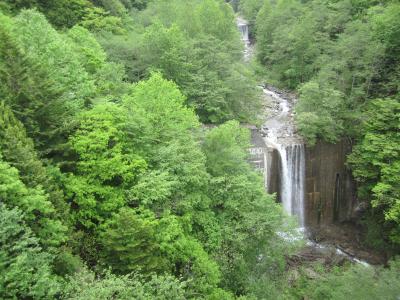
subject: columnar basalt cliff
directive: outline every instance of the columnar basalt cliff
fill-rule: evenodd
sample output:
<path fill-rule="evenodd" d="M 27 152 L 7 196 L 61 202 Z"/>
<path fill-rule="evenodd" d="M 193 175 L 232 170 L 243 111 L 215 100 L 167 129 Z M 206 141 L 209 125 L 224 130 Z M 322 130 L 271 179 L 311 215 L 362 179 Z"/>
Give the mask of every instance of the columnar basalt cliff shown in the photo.
<path fill-rule="evenodd" d="M 309 226 L 324 225 L 351 220 L 354 208 L 356 207 L 356 202 L 355 183 L 352 177 L 351 172 L 346 165 L 346 157 L 351 151 L 351 144 L 347 141 L 343 140 L 335 144 L 330 144 L 320 141 L 314 147 L 306 147 L 306 191 L 305 204 L 306 224 Z"/>
<path fill-rule="evenodd" d="M 350 170 L 346 165 L 346 157 L 351 151 L 351 145 L 349 141 L 343 140 L 335 144 L 331 144 L 321 141 L 317 142 L 316 146 L 305 146 L 305 194 L 304 207 L 305 225 L 309 227 L 316 227 L 320 225 L 327 225 L 351 220 L 354 215 L 354 211 L 357 207 L 356 186 Z M 250 150 L 251 157 L 250 161 L 264 174 L 266 184 L 266 188 L 269 193 L 276 193 L 278 201 L 281 201 L 282 179 L 282 162 L 279 152 L 265 144 L 261 132 L 255 128 L 252 128 L 252 142 L 254 147 Z"/>

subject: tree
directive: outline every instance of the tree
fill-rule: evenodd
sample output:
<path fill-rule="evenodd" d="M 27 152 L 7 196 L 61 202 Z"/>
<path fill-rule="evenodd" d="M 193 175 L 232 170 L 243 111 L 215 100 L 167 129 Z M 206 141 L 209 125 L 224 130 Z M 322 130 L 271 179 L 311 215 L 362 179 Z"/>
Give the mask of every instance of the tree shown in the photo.
<path fill-rule="evenodd" d="M 59 187 L 55 178 L 60 171 L 56 168 L 52 168 L 44 165 L 40 159 L 34 147 L 33 141 L 27 137 L 25 129 L 21 123 L 15 117 L 12 111 L 4 102 L 0 102 L 0 135 L 1 139 L 0 146 L 5 161 L 18 170 L 20 179 L 27 187 L 31 188 L 42 187 L 48 195 L 49 200 L 55 208 L 53 217 L 57 219 L 63 219 L 65 226 L 69 215 L 69 208 L 64 200 L 64 193 Z"/>
<path fill-rule="evenodd" d="M 93 273 L 84 268 L 78 273 L 70 277 L 68 283 L 63 291 L 61 299 L 79 300 L 94 299 L 105 300 L 118 298 L 122 300 L 137 299 L 174 300 L 181 300 L 186 299 L 186 283 L 178 280 L 172 276 L 168 275 L 158 276 L 153 274 L 150 278 L 146 278 L 136 273 L 123 276 L 115 275 L 109 272 L 105 272 L 100 278 Z"/>
<path fill-rule="evenodd" d="M 150 66 L 150 71 L 160 71 L 166 79 L 173 80 L 179 85 L 183 87 L 187 85 L 187 82 L 191 80 L 191 65 L 188 60 L 188 56 L 190 52 L 190 42 L 185 37 L 183 33 L 178 26 L 174 25 L 169 28 L 167 28 L 157 22 L 156 24 L 149 26 L 143 36 L 143 43 L 141 51 L 142 60 L 145 65 Z"/>
<path fill-rule="evenodd" d="M 388 299 L 395 299 L 400 291 L 400 287 L 398 283 L 399 277 L 399 261 L 392 261 L 387 269 L 381 268 L 376 269 L 372 267 L 366 267 L 359 264 L 352 266 L 347 270 L 335 270 L 332 272 L 327 274 L 322 278 L 312 283 L 306 293 L 314 299 L 335 299 L 342 300 L 351 298 L 354 299 L 375 299 L 379 298 Z"/>
<path fill-rule="evenodd" d="M 0 297 L 4 299 L 26 299 L 30 298 L 37 299 L 46 299 L 53 298 L 60 291 L 61 285 L 60 279 L 53 274 L 51 268 L 52 256 L 47 253 L 42 251 L 38 240 L 24 221 L 24 216 L 18 208 L 11 209 L 4 205 L 4 200 L 0 207 Z"/>
<path fill-rule="evenodd" d="M 49 247 L 56 247 L 65 241 L 66 237 L 65 234 L 66 228 L 61 222 L 61 221 L 54 218 L 55 212 L 54 207 L 48 198 L 48 196 L 40 185 L 31 188 L 22 183 L 19 177 L 18 170 L 12 167 L 0 158 L 0 184 L 1 188 L 0 193 L 0 197 L 1 201 L 11 207 L 19 207 L 23 212 L 26 223 L 31 227 L 33 232 L 37 235 L 42 245 Z"/>
<path fill-rule="evenodd" d="M 81 115 L 79 128 L 74 135 L 70 137 L 69 145 L 78 156 L 74 173 L 69 175 L 66 180 L 67 190 L 74 207 L 73 214 L 75 223 L 80 224 L 87 228 L 93 228 L 116 212 L 128 202 L 125 196 L 125 190 L 132 186 L 140 173 L 146 169 L 146 162 L 127 147 L 126 138 L 122 129 L 126 115 L 118 105 L 111 103 L 98 105 L 91 110 Z"/>
<path fill-rule="evenodd" d="M 188 292 L 189 295 L 195 297 L 199 295 L 206 297 L 219 290 L 217 287 L 220 281 L 221 274 L 218 265 L 204 249 L 200 242 L 193 237 L 193 233 L 188 230 L 188 216 L 180 218 L 166 213 L 162 217 L 157 228 L 157 237 L 162 255 L 167 259 L 168 265 L 173 274 L 179 278 L 183 278 L 187 282 Z"/>
<path fill-rule="evenodd" d="M 104 262 L 113 269 L 113 271 L 119 274 L 128 274 L 134 271 L 139 271 L 143 274 L 148 274 L 152 272 L 165 270 L 166 261 L 161 256 L 160 247 L 157 243 L 155 236 L 158 223 L 154 216 L 150 211 L 137 209 L 123 208 L 101 226 L 102 230 L 99 238 L 102 245 L 102 254 Z"/>
<path fill-rule="evenodd" d="M 239 4 L 239 9 L 240 11 L 243 15 L 250 23 L 253 27 L 255 24 L 256 18 L 258 13 L 262 7 L 265 1 L 261 0 L 247 0 L 245 1 L 240 1 Z"/>
<path fill-rule="evenodd" d="M 18 12 L 20 10 L 24 8 L 29 9 L 36 8 L 44 14 L 45 14 L 50 23 L 59 28 L 67 27 L 71 27 L 80 21 L 85 13 L 85 9 L 92 6 L 91 2 L 88 0 L 74 0 L 70 1 L 66 0 L 53 1 L 39 0 L 19 0 L 15 1 L 5 0 L 5 2 L 8 2 L 12 8 Z"/>
<path fill-rule="evenodd" d="M 149 1 L 150 0 L 121 0 L 121 3 L 128 9 L 135 8 L 139 10 L 142 10 L 146 8 Z"/>
<path fill-rule="evenodd" d="M 282 210 L 272 197 L 266 194 L 260 175 L 253 171 L 246 159 L 248 155 L 249 133 L 247 129 L 241 128 L 238 122 L 231 121 L 209 131 L 206 136 L 203 148 L 207 158 L 207 169 L 212 176 L 208 185 L 207 194 L 211 201 L 210 206 L 214 213 L 219 227 L 221 239 L 217 242 L 217 250 L 213 252 L 222 272 L 222 286 L 238 295 L 251 293 L 251 286 L 260 280 L 265 275 L 271 280 L 283 273 L 285 264 L 284 253 L 290 253 L 295 245 L 288 245 L 276 235 L 276 230 L 291 231 L 290 226 L 286 227 L 282 224 L 283 217 Z M 263 257 L 260 261 L 257 257 Z"/>
<path fill-rule="evenodd" d="M 28 135 L 34 139 L 35 143 L 39 147 L 46 143 L 46 154 L 51 153 L 65 141 L 65 136 L 71 128 L 73 116 L 82 109 L 90 102 L 89 98 L 95 94 L 95 86 L 82 66 L 70 46 L 63 37 L 52 28 L 43 15 L 35 11 L 22 11 L 13 23 L 9 33 L 14 52 L 5 57 L 12 64 L 16 56 L 16 62 L 22 61 L 15 67 L 23 66 L 22 70 L 16 69 L 11 65 L 7 73 L 9 77 L 5 82 L 10 82 L 8 90 L 9 94 L 6 99 L 8 104 L 14 111 L 18 112 L 17 116 L 27 128 Z M 18 79 L 16 85 L 12 85 L 14 78 Z M 12 77 L 15 72 L 23 74 Z"/>
<path fill-rule="evenodd" d="M 300 132 L 304 135 L 310 145 L 314 145 L 318 137 L 321 137 L 326 140 L 334 143 L 342 133 L 344 128 L 343 123 L 344 97 L 342 93 L 329 86 L 328 84 L 311 81 L 303 85 L 300 89 L 300 100 L 296 107 L 296 121 L 299 127 Z"/>
<path fill-rule="evenodd" d="M 182 214 L 193 205 L 192 201 L 196 201 L 199 189 L 205 184 L 207 176 L 204 165 L 204 156 L 198 146 L 199 144 L 194 135 L 198 130 L 200 124 L 193 110 L 184 106 L 185 98 L 173 82 L 163 79 L 160 74 L 154 73 L 149 80 L 138 83 L 130 95 L 126 96 L 123 103 L 127 110 L 127 120 L 125 129 L 127 134 L 129 148 L 138 150 L 147 162 L 150 170 L 164 174 L 157 176 L 157 181 L 163 180 L 162 187 L 167 188 L 167 193 L 172 195 L 160 203 L 154 203 L 153 209 L 172 209 L 175 213 Z M 137 199 L 139 189 L 147 176 L 155 176 L 154 172 L 145 175 L 140 182 L 140 187 L 133 187 L 132 192 L 134 203 L 141 203 L 142 199 Z"/>
<path fill-rule="evenodd" d="M 250 138 L 249 131 L 245 128 L 241 128 L 237 121 L 229 121 L 223 125 L 213 129 L 207 135 L 203 148 L 207 156 L 207 166 L 208 172 L 214 176 L 222 176 L 226 174 L 240 174 L 250 170 L 250 165 L 245 161 L 248 156 L 247 150 L 250 146 L 249 142 Z"/>
<path fill-rule="evenodd" d="M 106 11 L 101 7 L 91 7 L 86 9 L 85 15 L 81 18 L 83 19 L 77 24 L 95 33 L 101 32 L 106 31 L 104 32 L 109 32 L 117 34 L 121 34 L 125 33 L 125 31 L 121 17 L 114 16 L 110 15 L 110 13 Z"/>
<path fill-rule="evenodd" d="M 372 206 L 378 210 L 382 210 L 385 217 L 386 222 L 391 223 L 390 230 L 390 237 L 393 242 L 400 243 L 400 209 L 399 205 L 400 193 L 399 179 L 400 169 L 399 152 L 398 145 L 400 142 L 400 135 L 398 131 L 400 116 L 400 105 L 398 99 L 374 99 L 368 106 L 364 114 L 364 119 L 360 141 L 354 148 L 353 152 L 349 157 L 349 161 L 353 168 L 353 174 L 361 184 L 359 191 L 360 197 L 367 200 L 372 200 Z"/>
<path fill-rule="evenodd" d="M 106 54 L 100 45 L 92 34 L 86 29 L 80 26 L 75 26 L 67 32 L 67 37 L 71 39 L 72 43 L 71 44 L 73 51 L 79 58 L 80 63 L 84 66 L 86 71 L 90 74 L 96 74 L 100 69 L 104 67 L 106 59 Z"/>
<path fill-rule="evenodd" d="M 399 73 L 399 59 L 398 50 L 400 46 L 399 43 L 399 36 L 400 34 L 399 25 L 397 21 L 400 16 L 400 4 L 393 2 L 389 2 L 387 6 L 383 8 L 381 6 L 377 6 L 370 9 L 370 13 L 372 26 L 372 31 L 375 38 L 383 44 L 385 48 L 384 53 L 385 51 L 384 59 L 380 60 L 383 65 L 381 68 L 386 71 L 379 73 L 380 85 L 380 89 L 387 95 L 391 95 L 398 92 L 400 83 Z"/>

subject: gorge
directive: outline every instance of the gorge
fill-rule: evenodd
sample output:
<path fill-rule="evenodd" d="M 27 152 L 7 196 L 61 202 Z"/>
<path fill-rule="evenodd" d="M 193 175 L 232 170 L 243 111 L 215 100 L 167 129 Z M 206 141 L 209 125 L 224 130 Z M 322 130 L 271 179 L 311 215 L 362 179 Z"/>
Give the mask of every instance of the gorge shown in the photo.
<path fill-rule="evenodd" d="M 345 0 L 56 0 L 0 0 L 0 299 L 120 300 L 141 299 L 178 300 L 295 300 L 400 299 L 400 74 L 400 5 L 399 1 Z"/>
<path fill-rule="evenodd" d="M 350 260 L 357 261 L 367 260 L 372 263 L 381 263 L 381 258 L 360 245 L 360 232 L 356 225 L 358 216 L 362 208 L 356 196 L 356 185 L 350 170 L 346 164 L 346 156 L 351 153 L 351 141 L 342 140 L 335 144 L 319 141 L 313 146 L 308 146 L 297 131 L 294 119 L 295 115 L 294 107 L 297 100 L 295 95 L 280 91 L 270 85 L 260 86 L 265 105 L 264 120 L 261 128 L 251 127 L 252 135 L 251 161 L 255 167 L 263 173 L 266 191 L 271 194 L 276 194 L 278 200 L 288 214 L 296 217 L 301 230 L 312 242 L 321 241 L 326 245 L 317 247 L 334 247 L 338 254 L 347 256 Z M 245 45 L 244 58 L 248 62 L 253 47 L 250 43 L 248 37 L 248 26 L 244 20 L 240 18 L 236 21 Z"/>

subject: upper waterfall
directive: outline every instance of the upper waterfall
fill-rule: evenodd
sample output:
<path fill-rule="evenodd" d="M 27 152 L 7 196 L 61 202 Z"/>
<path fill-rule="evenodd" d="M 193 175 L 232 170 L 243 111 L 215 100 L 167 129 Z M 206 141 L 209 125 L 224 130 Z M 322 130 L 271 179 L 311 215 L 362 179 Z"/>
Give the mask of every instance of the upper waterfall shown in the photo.
<path fill-rule="evenodd" d="M 252 48 L 250 40 L 249 31 L 249 26 L 247 22 L 247 21 L 240 17 L 237 17 L 236 20 L 237 26 L 241 35 L 241 37 L 245 47 L 244 54 L 244 60 L 247 61 L 249 60 L 252 54 Z"/>
<path fill-rule="evenodd" d="M 249 32 L 248 23 L 243 19 L 239 17 L 237 19 L 237 25 L 242 36 L 242 40 L 246 42 L 249 42 Z"/>

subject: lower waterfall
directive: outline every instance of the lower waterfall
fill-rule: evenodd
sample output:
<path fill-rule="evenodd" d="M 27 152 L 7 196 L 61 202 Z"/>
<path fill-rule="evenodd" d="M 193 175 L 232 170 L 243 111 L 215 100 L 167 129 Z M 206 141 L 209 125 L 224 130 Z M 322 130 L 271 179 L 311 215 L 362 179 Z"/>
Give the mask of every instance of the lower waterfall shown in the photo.
<path fill-rule="evenodd" d="M 298 217 L 299 225 L 304 228 L 305 222 L 304 206 L 305 190 L 305 148 L 301 137 L 296 134 L 293 118 L 292 108 L 293 104 L 290 100 L 272 90 L 267 88 L 263 88 L 266 103 L 270 108 L 266 113 L 266 120 L 261 130 L 266 145 L 271 148 L 276 149 L 280 157 L 280 200 L 285 210 L 289 215 L 293 215 Z"/>
<path fill-rule="evenodd" d="M 287 213 L 297 216 L 301 227 L 304 227 L 304 200 L 305 188 L 304 190 L 305 182 L 305 156 L 304 145 L 300 144 L 291 144 L 293 145 L 282 146 L 277 149 L 280 154 L 282 167 L 281 176 L 281 200 L 284 208 Z"/>

